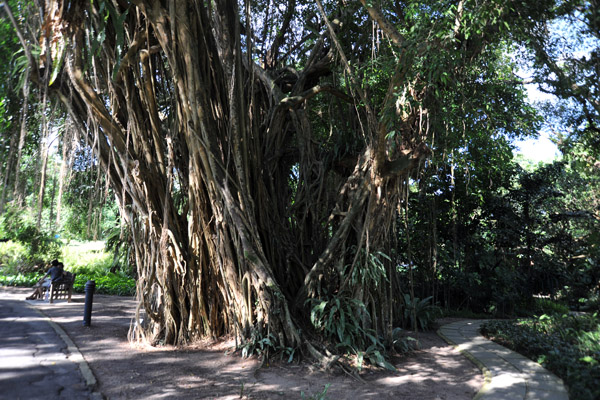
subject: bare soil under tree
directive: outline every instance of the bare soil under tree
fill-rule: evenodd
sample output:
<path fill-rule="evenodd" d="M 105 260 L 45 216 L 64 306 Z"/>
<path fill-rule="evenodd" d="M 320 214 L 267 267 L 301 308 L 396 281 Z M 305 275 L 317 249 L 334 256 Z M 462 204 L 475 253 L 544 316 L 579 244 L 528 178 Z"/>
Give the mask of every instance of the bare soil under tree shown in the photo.
<path fill-rule="evenodd" d="M 299 399 L 319 395 L 328 384 L 327 399 L 366 398 L 389 399 L 472 399 L 483 383 L 483 377 L 475 366 L 433 332 L 418 333 L 421 349 L 410 354 L 394 358 L 393 363 L 398 369 L 396 373 L 366 368 L 359 374 L 360 380 L 338 369 L 326 373 L 309 362 L 291 363 L 276 360 L 262 366 L 256 358 L 245 359 L 233 351 L 234 342 L 229 341 L 203 342 L 184 347 L 142 347 L 131 344 L 127 339 L 130 322 L 136 307 L 134 299 L 122 297 L 95 295 L 94 299 L 91 328 L 82 325 L 84 299 L 83 295 L 75 295 L 72 304 L 61 301 L 51 305 L 44 302 L 34 302 L 35 306 L 61 326 L 76 344 L 98 379 L 98 390 L 109 399 L 155 399 L 162 398 L 193 399 L 204 398 L 227 399 Z M 0 291 L 4 297 L 8 295 L 25 298 L 30 289 L 2 287 Z"/>

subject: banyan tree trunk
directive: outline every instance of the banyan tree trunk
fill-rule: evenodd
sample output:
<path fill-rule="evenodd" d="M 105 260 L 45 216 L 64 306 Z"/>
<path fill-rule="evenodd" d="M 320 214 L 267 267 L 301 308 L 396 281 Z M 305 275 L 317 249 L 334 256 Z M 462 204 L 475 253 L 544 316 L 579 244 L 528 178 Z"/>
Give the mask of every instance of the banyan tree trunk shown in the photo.
<path fill-rule="evenodd" d="M 199 337 L 232 334 L 244 340 L 258 334 L 283 347 L 296 348 L 305 342 L 307 336 L 300 337 L 299 328 L 309 321 L 310 312 L 305 307 L 306 298 L 329 295 L 348 286 L 345 263 L 355 265 L 362 251 L 390 251 L 390 232 L 407 174 L 428 151 L 423 147 L 401 148 L 393 161 L 386 152 L 385 133 L 370 109 L 357 111 L 356 104 L 365 100 L 330 85 L 317 83 L 320 77 L 331 73 L 334 60 L 343 56 L 342 46 L 327 48 L 322 38 L 316 41 L 302 70 L 294 72 L 294 86 L 285 93 L 266 64 L 260 66 L 249 53 L 253 38 L 242 25 L 237 1 L 135 1 L 127 8 L 118 1 L 80 2 L 59 0 L 46 2 L 45 34 L 51 37 L 49 49 L 42 49 L 42 57 L 64 60 L 52 92 L 63 101 L 80 132 L 99 131 L 95 149 L 131 229 L 138 275 L 138 322 L 131 334 L 154 343 L 182 344 Z M 362 130 L 363 145 L 339 171 L 325 167 L 324 157 L 315 142 L 306 103 L 316 95 L 326 93 L 346 105 L 342 107 Z M 390 278 L 387 286 L 375 289 L 354 287 L 353 295 L 365 303 L 372 319 L 368 325 L 382 332 L 392 326 L 394 281 Z M 406 134 L 419 131 L 416 111 L 405 118 Z"/>

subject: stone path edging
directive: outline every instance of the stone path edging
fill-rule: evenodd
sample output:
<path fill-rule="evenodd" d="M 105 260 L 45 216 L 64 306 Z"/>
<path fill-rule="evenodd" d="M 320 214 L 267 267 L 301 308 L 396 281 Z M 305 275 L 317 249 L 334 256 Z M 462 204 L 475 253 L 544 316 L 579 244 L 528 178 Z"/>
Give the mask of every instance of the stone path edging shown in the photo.
<path fill-rule="evenodd" d="M 478 331 L 483 320 L 463 320 L 444 325 L 437 332 L 444 340 L 453 345 L 464 355 L 482 370 L 485 379 L 485 383 L 475 397 L 476 400 L 568 400 L 568 393 L 561 379 L 526 357 L 484 338 Z"/>

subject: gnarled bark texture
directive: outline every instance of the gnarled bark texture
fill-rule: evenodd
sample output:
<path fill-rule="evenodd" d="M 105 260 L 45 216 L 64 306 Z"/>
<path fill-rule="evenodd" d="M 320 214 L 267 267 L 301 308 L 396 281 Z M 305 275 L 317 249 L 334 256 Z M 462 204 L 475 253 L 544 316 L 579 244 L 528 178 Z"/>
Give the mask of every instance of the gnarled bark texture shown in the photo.
<path fill-rule="evenodd" d="M 362 302 L 370 313 L 362 316 L 364 327 L 388 334 L 401 316 L 397 302 L 399 286 L 394 263 L 383 260 L 384 270 L 373 283 L 366 280 L 370 273 L 353 273 L 368 264 L 369 254 L 393 252 L 393 225 L 410 174 L 427 157 L 430 113 L 423 104 L 430 90 L 410 68 L 410 59 L 401 52 L 395 55 L 401 60 L 387 83 L 380 85 L 380 104 L 370 104 L 372 97 L 358 80 L 357 62 L 372 51 L 369 38 L 350 47 L 341 35 L 356 10 L 343 8 L 332 13 L 320 6 L 309 16 L 292 0 L 276 7 L 246 3 L 240 16 L 236 0 L 200 1 L 99 1 L 89 2 L 58 0 L 45 2 L 42 59 L 59 70 L 51 92 L 60 97 L 79 129 L 87 135 L 117 195 L 122 214 L 131 225 L 138 273 L 138 297 L 144 320 L 133 332 L 137 338 L 180 345 L 199 337 L 233 334 L 240 338 L 267 337 L 278 346 L 296 348 L 307 341 L 298 328 L 306 326 L 311 314 L 305 300 L 346 293 Z M 368 11 L 401 49 L 403 37 L 370 5 Z M 303 18 L 307 23 L 302 29 L 294 25 Z M 456 47 L 453 39 L 438 46 Z"/>

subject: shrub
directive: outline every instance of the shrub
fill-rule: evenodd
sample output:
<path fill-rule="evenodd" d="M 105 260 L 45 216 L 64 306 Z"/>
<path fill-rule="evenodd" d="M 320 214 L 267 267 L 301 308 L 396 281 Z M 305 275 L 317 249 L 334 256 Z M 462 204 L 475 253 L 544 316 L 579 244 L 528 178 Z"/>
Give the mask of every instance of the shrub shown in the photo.
<path fill-rule="evenodd" d="M 17 274 L 19 271 L 21 266 L 26 264 L 27 255 L 25 247 L 21 244 L 17 242 L 9 241 L 8 242 L 0 243 L 0 265 L 2 268 L 2 273 L 7 274 Z"/>
<path fill-rule="evenodd" d="M 107 275 L 91 274 L 77 274 L 75 282 L 73 286 L 73 290 L 80 293 L 84 292 L 86 283 L 90 280 L 95 281 L 95 292 L 99 294 L 115 295 L 120 296 L 132 296 L 135 294 L 136 286 L 135 280 L 112 273 L 108 273 Z"/>
<path fill-rule="evenodd" d="M 406 321 L 411 321 L 411 326 L 412 330 L 416 330 L 417 327 L 422 330 L 426 330 L 430 328 L 435 319 L 441 315 L 441 311 L 439 307 L 431 304 L 432 296 L 422 299 L 415 297 L 413 302 L 409 294 L 404 294 L 404 301 L 405 305 L 404 312 L 404 317 Z M 413 323 L 413 315 L 416 320 Z"/>
<path fill-rule="evenodd" d="M 534 310 L 533 310 L 536 315 L 548 314 L 549 315 L 558 314 L 560 315 L 569 313 L 569 309 L 567 305 L 550 299 L 544 298 L 535 298 L 534 305 Z"/>
<path fill-rule="evenodd" d="M 104 244 L 100 241 L 87 242 L 71 241 L 63 250 L 62 254 L 64 266 L 74 273 L 91 275 L 98 274 L 103 275 L 110 272 L 111 262 L 111 255 L 104 251 Z"/>
<path fill-rule="evenodd" d="M 9 239 L 14 242 L 18 242 L 24 246 L 28 262 L 26 264 L 30 266 L 38 264 L 43 260 L 49 260 L 59 257 L 62 243 L 58 239 L 52 232 L 39 229 L 34 222 L 27 218 L 23 211 L 15 208 L 8 208 L 0 221 L 1 231 L 5 239 Z"/>
<path fill-rule="evenodd" d="M 30 272 L 24 274 L 20 273 L 8 275 L 2 274 L 0 276 L 0 285 L 5 286 L 13 286 L 32 287 L 39 280 L 41 276 L 37 273 Z"/>
<path fill-rule="evenodd" d="M 312 299 L 311 320 L 313 326 L 330 340 L 335 343 L 337 348 L 345 352 L 355 355 L 357 368 L 361 369 L 366 358 L 371 364 L 392 370 L 396 368 L 385 360 L 385 346 L 372 330 L 362 328 L 362 316 L 369 314 L 363 303 L 356 299 L 341 295 L 335 295 L 328 299 Z"/>

